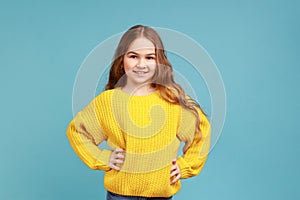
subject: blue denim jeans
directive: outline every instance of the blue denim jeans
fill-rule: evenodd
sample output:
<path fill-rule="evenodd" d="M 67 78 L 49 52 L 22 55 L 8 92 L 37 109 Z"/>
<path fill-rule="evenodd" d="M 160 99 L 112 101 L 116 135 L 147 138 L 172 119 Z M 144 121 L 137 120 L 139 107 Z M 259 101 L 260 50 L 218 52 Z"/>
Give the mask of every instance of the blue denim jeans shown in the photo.
<path fill-rule="evenodd" d="M 107 193 L 106 200 L 172 200 L 172 196 L 170 197 L 147 197 L 131 196 L 126 196 L 120 195 L 107 191 Z"/>

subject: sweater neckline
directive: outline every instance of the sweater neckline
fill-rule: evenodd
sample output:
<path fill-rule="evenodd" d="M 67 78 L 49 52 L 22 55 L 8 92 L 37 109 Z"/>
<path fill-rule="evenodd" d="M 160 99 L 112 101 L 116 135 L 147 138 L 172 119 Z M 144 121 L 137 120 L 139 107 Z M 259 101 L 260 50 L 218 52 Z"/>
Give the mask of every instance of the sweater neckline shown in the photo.
<path fill-rule="evenodd" d="M 151 93 L 144 95 L 133 95 L 124 91 L 119 87 L 120 88 L 114 88 L 117 90 L 121 93 L 126 95 L 127 96 L 131 97 L 132 98 L 145 98 L 150 97 L 154 95 L 158 94 L 159 90 L 157 89 Z"/>

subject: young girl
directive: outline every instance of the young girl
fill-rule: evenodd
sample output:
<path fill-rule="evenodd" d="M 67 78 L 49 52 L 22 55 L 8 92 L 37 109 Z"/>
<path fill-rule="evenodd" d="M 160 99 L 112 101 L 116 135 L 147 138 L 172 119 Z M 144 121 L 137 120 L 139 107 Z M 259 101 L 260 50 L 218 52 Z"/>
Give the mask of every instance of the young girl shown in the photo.
<path fill-rule="evenodd" d="M 156 31 L 146 26 L 138 25 L 130 28 L 122 37 L 117 47 L 112 65 L 110 69 L 109 79 L 104 92 L 99 95 L 81 111 L 75 116 L 68 126 L 67 135 L 72 147 L 76 153 L 90 169 L 105 171 L 104 186 L 107 190 L 107 200 L 124 199 L 171 199 L 181 188 L 180 178 L 187 178 L 198 175 L 204 166 L 209 151 L 210 137 L 210 125 L 204 113 L 196 101 L 192 100 L 174 80 L 172 67 L 166 56 L 162 42 Z M 112 149 L 101 149 L 97 146 L 105 140 Z M 183 150 L 184 156 L 177 156 L 181 141 L 185 143 Z"/>

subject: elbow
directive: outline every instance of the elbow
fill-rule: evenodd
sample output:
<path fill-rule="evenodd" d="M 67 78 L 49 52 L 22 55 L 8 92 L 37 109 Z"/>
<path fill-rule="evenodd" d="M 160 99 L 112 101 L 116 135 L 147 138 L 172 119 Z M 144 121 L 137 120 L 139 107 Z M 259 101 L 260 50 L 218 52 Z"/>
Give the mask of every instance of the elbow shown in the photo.
<path fill-rule="evenodd" d="M 185 166 L 180 169 L 181 177 L 183 179 L 193 177 L 199 175 L 203 168 L 206 162 L 206 156 L 205 158 L 199 159 L 195 162 L 194 160 L 192 165 L 191 162 L 187 162 Z"/>
<path fill-rule="evenodd" d="M 66 134 L 69 140 L 71 140 L 72 135 L 75 131 L 76 133 L 75 123 L 74 125 L 74 120 L 72 120 L 69 124 L 66 130 Z"/>

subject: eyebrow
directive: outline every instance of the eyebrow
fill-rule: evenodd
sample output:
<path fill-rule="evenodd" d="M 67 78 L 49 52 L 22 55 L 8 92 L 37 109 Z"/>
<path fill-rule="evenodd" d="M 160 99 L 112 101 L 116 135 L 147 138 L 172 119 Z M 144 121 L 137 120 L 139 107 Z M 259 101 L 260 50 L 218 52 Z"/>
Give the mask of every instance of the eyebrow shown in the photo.
<path fill-rule="evenodd" d="M 130 51 L 126 53 L 128 54 L 133 53 L 131 54 L 141 55 L 139 54 L 138 53 L 133 51 Z M 150 53 L 148 54 L 144 54 L 147 55 L 155 55 L 155 53 Z"/>

